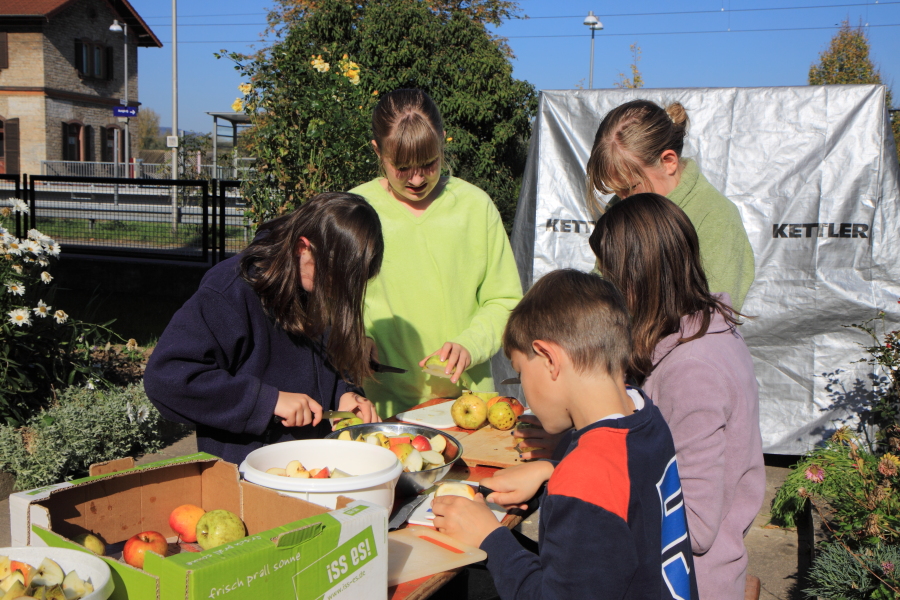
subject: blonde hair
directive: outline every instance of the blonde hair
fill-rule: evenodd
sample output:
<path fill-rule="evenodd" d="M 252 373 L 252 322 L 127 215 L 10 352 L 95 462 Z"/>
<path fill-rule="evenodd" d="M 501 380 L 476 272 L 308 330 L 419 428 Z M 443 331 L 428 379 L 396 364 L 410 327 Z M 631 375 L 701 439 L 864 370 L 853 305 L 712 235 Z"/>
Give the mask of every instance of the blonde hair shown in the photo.
<path fill-rule="evenodd" d="M 437 158 L 442 159 L 444 146 L 443 125 L 438 107 L 428 94 L 418 89 L 398 89 L 384 95 L 374 110 L 372 120 L 372 133 L 382 160 L 387 159 L 397 168 L 423 165 Z"/>
<path fill-rule="evenodd" d="M 587 164 L 588 196 L 593 199 L 593 189 L 605 194 L 614 193 L 613 187 L 621 189 L 642 183 L 645 188 L 649 188 L 645 168 L 659 165 L 662 152 L 672 149 L 680 160 L 689 124 L 688 116 L 683 106 L 677 102 L 670 103 L 665 109 L 650 101 L 636 100 L 621 105 L 609 112 L 602 121 L 597 131 L 589 160 Z"/>

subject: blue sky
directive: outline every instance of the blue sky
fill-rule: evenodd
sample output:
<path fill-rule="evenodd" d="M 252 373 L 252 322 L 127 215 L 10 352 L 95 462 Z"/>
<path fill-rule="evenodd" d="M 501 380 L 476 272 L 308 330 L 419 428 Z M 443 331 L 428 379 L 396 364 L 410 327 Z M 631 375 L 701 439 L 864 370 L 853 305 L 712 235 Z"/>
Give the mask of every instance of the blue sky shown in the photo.
<path fill-rule="evenodd" d="M 866 24 L 874 60 L 889 86 L 900 81 L 900 1 L 806 0 L 636 0 L 626 3 L 607 0 L 521 0 L 522 13 L 530 18 L 511 20 L 496 30 L 508 38 L 515 55 L 514 76 L 531 82 L 538 89 L 571 89 L 577 86 L 588 87 L 590 32 L 581 22 L 591 9 L 605 26 L 595 37 L 594 88 L 612 87 L 620 72 L 628 72 L 631 57 L 629 45 L 636 42 L 643 52 L 640 67 L 647 87 L 738 87 L 806 85 L 809 67 L 826 47 L 841 21 L 849 18 L 851 25 Z M 221 49 L 244 52 L 258 46 L 270 0 L 178 0 L 179 128 L 197 131 L 211 131 L 212 121 L 206 111 L 230 111 L 241 81 L 230 60 L 217 60 L 212 53 Z M 140 101 L 160 114 L 163 127 L 171 125 L 171 3 L 158 0 L 130 0 L 164 44 L 163 49 L 139 49 Z"/>

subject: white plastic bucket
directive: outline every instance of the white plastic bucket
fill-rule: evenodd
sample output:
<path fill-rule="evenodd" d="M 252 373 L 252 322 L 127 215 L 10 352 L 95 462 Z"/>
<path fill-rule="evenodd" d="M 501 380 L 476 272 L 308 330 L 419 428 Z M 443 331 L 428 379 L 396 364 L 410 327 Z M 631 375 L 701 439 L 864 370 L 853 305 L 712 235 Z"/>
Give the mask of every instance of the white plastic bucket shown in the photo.
<path fill-rule="evenodd" d="M 337 498 L 342 495 L 358 500 L 365 500 L 392 509 L 394 490 L 403 468 L 395 454 L 389 450 L 372 444 L 331 439 L 301 440 L 278 443 L 260 448 L 250 453 L 238 468 L 247 481 L 329 508 L 336 508 Z M 332 469 L 336 468 L 353 476 L 341 478 L 313 479 L 296 478 L 267 474 L 266 470 L 274 467 L 283 468 L 292 460 L 299 460 L 307 470 L 326 467 Z"/>

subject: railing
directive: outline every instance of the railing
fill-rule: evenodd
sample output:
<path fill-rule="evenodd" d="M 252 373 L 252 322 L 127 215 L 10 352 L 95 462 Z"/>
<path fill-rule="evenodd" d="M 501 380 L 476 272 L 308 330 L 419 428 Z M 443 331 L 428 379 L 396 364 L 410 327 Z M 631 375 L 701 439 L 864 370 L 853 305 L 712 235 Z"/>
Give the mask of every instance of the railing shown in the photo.
<path fill-rule="evenodd" d="M 130 166 L 126 163 L 63 161 L 41 161 L 41 176 L 121 178 L 150 179 L 171 179 L 171 163 L 145 163 L 138 158 Z M 256 168 L 245 166 L 198 164 L 188 156 L 188 162 L 180 167 L 181 179 L 232 180 L 247 180 Z M 243 162 L 250 162 L 256 159 L 237 159 Z"/>
<path fill-rule="evenodd" d="M 16 222 L 16 236 L 23 237 L 29 228 L 36 228 L 60 242 L 67 253 L 100 256 L 115 256 L 184 262 L 215 263 L 245 248 L 250 236 L 249 222 L 245 217 L 239 181 L 105 178 L 96 177 L 22 176 L 25 188 L 18 188 L 18 176 L 0 176 L 0 191 L 15 184 L 16 196 L 29 202 L 29 212 Z"/>

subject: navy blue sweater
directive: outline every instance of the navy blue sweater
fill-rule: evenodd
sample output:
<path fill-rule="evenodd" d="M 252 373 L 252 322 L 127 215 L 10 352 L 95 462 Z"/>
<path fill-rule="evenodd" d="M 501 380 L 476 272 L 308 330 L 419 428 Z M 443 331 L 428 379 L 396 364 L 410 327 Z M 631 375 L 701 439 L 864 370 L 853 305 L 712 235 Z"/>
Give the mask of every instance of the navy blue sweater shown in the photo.
<path fill-rule="evenodd" d="M 327 361 L 320 341 L 289 335 L 264 313 L 260 299 L 239 273 L 239 255 L 207 271 L 198 290 L 173 317 L 153 351 L 144 376 L 145 391 L 165 418 L 197 426 L 198 449 L 238 464 L 253 450 L 269 443 L 298 439 L 321 438 L 330 431 L 326 420 L 317 427 L 286 428 L 272 421 L 279 391 L 307 394 L 328 410 L 335 410 L 342 393 L 361 390 L 344 382 Z"/>
<path fill-rule="evenodd" d="M 564 457 L 557 465 L 541 500 L 539 556 L 524 549 L 506 528 L 495 529 L 480 546 L 489 554 L 487 564 L 502 600 L 575 599 L 694 600 L 698 598 L 685 511 L 671 434 L 659 411 L 649 399 L 631 390 L 636 406 L 643 400 L 644 406 L 628 417 L 602 420 L 576 431 Z"/>

